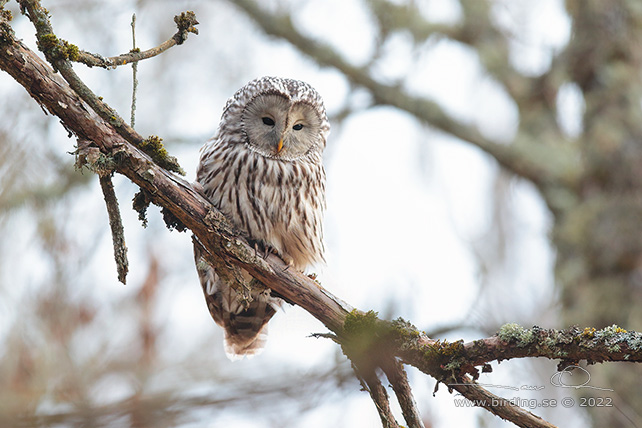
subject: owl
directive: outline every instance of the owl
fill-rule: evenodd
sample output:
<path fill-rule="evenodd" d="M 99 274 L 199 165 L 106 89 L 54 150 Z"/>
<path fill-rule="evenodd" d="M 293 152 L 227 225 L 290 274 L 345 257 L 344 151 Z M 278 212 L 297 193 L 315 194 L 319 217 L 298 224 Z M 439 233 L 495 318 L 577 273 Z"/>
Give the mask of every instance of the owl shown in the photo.
<path fill-rule="evenodd" d="M 325 205 L 325 174 L 322 162 L 322 155 L 330 128 L 321 96 L 308 84 L 297 80 L 273 77 L 263 77 L 250 82 L 236 92 L 226 103 L 217 133 L 203 146 L 197 172 L 197 181 L 205 195 L 260 252 L 269 251 L 275 252 L 292 268 L 302 271 L 307 267 L 323 260 L 322 221 Z M 255 355 L 263 349 L 267 334 L 267 323 L 284 302 L 242 269 L 237 276 L 225 275 L 204 261 L 199 246 L 195 244 L 195 259 L 200 280 L 211 317 L 224 329 L 226 354 L 232 359 Z"/>

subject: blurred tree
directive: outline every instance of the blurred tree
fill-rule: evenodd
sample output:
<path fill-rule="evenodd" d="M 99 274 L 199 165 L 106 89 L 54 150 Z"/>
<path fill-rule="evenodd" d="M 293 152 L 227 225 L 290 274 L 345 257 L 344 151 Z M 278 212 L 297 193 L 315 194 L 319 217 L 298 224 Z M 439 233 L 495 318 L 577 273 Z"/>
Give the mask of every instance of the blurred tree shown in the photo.
<path fill-rule="evenodd" d="M 69 137 L 58 121 L 44 115 L 42 109 L 3 72 L 0 78 L 0 217 L 0 379 L 0 426 L 102 426 L 163 427 L 245 420 L 264 426 L 283 426 L 324 404 L 341 402 L 346 390 L 358 390 L 358 384 L 345 360 L 333 359 L 280 370 L 267 359 L 253 366 L 240 364 L 220 370 L 221 359 L 228 365 L 221 348 L 222 338 L 208 317 L 193 265 L 189 237 L 180 235 L 178 247 L 148 232 L 165 230 L 161 219 L 152 217 L 147 231 L 143 232 L 134 212 L 123 208 L 132 260 L 138 265 L 127 287 L 115 285 L 104 209 L 95 175 L 75 169 Z M 101 1 L 71 2 L 62 0 L 46 4 L 66 38 L 81 40 L 81 33 L 96 35 L 82 47 L 109 55 L 125 52 L 131 47 L 129 21 L 136 4 L 108 5 Z M 169 106 L 180 96 L 162 86 L 180 92 L 180 86 L 162 81 L 185 72 L 185 66 L 160 56 L 157 65 L 142 71 L 144 99 L 138 106 L 154 115 L 139 114 L 139 128 L 170 136 L 169 145 L 178 151 L 182 148 L 194 157 L 203 141 L 214 131 L 216 121 L 185 131 L 168 119 L 182 108 Z M 172 12 L 179 13 L 184 5 L 174 5 L 171 11 L 141 2 L 138 6 L 145 18 L 139 20 L 139 34 L 148 47 L 172 35 Z M 130 70 L 86 74 L 88 81 L 123 112 L 128 111 L 131 83 Z M 114 179 L 121 202 L 131 200 L 136 188 L 126 180 Z M 0 4 L 12 12 L 15 28 L 30 24 L 14 2 L 7 4 Z M 219 109 L 228 93 L 223 82 L 221 94 L 207 87 L 216 102 L 208 107 Z M 26 40 L 34 46 L 33 27 L 24 26 Z M 122 23 L 122 34 L 109 30 L 114 22 Z M 184 325 L 176 332 L 171 324 L 179 317 Z M 185 318 L 185 306 L 197 315 Z M 74 17 L 66 13 L 73 5 Z"/>
<path fill-rule="evenodd" d="M 520 33 L 512 33 L 499 24 L 497 10 L 504 1 L 460 0 L 461 15 L 453 24 L 436 24 L 422 13 L 421 2 L 394 2 L 386 0 L 369 0 L 365 2 L 378 31 L 376 53 L 362 66 L 354 63 L 322 39 L 314 39 L 297 27 L 295 12 L 269 12 L 253 0 L 233 1 L 267 33 L 284 39 L 323 66 L 333 67 L 343 73 L 350 82 L 369 91 L 375 104 L 391 105 L 407 112 L 423 122 L 485 151 L 505 169 L 535 184 L 553 216 L 551 236 L 557 255 L 555 272 L 561 299 L 560 317 L 565 324 L 600 327 L 616 324 L 635 330 L 642 330 L 642 234 L 642 79 L 639 71 L 642 65 L 642 9 L 636 1 L 567 0 L 566 9 L 572 25 L 572 37 L 563 49 L 551 53 L 549 66 L 534 75 L 520 71 L 514 59 L 520 48 Z M 378 77 L 377 66 L 387 60 L 376 56 L 398 34 L 410 35 L 415 47 L 433 40 L 449 40 L 475 52 L 480 65 L 510 99 L 518 113 L 519 126 L 508 145 L 449 112 L 440 101 L 418 96 L 404 87 L 405 75 L 393 85 Z M 618 388 L 614 408 L 591 408 L 595 426 L 623 427 L 642 425 L 642 415 L 634 411 L 642 394 L 642 368 L 618 364 L 594 369 L 601 382 Z M 570 132 L 565 128 L 562 95 L 569 92 L 583 108 L 578 129 Z"/>
<path fill-rule="evenodd" d="M 434 21 L 426 6 L 436 2 L 353 1 L 346 4 L 364 13 L 375 42 L 357 62 L 347 57 L 333 36 L 332 21 L 319 22 L 315 32 L 303 27 L 311 2 L 168 2 L 175 11 L 144 0 L 115 6 L 97 1 L 78 2 L 52 1 L 47 4 L 64 37 L 86 49 L 108 55 L 128 50 L 128 20 L 134 7 L 139 17 L 139 44 L 156 44 L 167 36 L 159 24 L 180 10 L 194 6 L 213 35 L 203 35 L 195 42 L 204 56 L 194 63 L 194 53 L 179 50 L 155 59 L 157 67 L 142 69 L 138 127 L 145 132 L 167 135 L 173 152 L 188 157 L 213 130 L 216 122 L 199 126 L 185 112 L 191 101 L 185 80 L 194 80 L 210 99 L 213 119 L 230 91 L 256 75 L 263 47 L 272 45 L 259 37 L 237 10 L 252 18 L 265 33 L 282 38 L 323 67 L 333 67 L 349 82 L 350 95 L 334 112 L 335 123 L 367 108 L 388 104 L 408 113 L 418 121 L 484 151 L 510 173 L 534 183 L 552 215 L 551 239 L 556 251 L 556 280 L 560 293 L 562 324 L 599 327 L 615 324 L 642 331 L 642 313 L 636 310 L 641 292 L 642 241 L 638 232 L 642 214 L 640 45 L 642 11 L 636 1 L 567 0 L 566 8 L 573 36 L 563 47 L 546 52 L 546 66 L 534 71 L 523 66 L 524 35 L 518 25 L 506 25 L 506 19 L 533 10 L 507 1 L 464 0 L 447 2 L 457 11 L 455 20 Z M 1 394 L 0 421 L 3 425 L 88 425 L 172 426 L 193 420 L 200 410 L 229 408 L 232 402 L 248 414 L 269 396 L 295 413 L 318 404 L 319 396 L 338 398 L 356 386 L 345 363 L 338 370 L 322 365 L 309 376 L 273 375 L 257 384 L 257 373 L 227 368 L 225 376 L 216 369 L 221 354 L 202 353 L 221 337 L 197 336 L 182 355 L 164 355 L 157 345 L 168 338 L 167 301 L 180 292 L 170 284 L 189 282 L 198 293 L 195 276 L 158 273 L 190 265 L 189 246 L 182 246 L 181 263 L 173 264 L 171 245 L 152 235 L 129 241 L 140 274 L 132 273 L 131 288 L 113 290 L 105 278 L 116 270 L 103 264 L 109 257 L 106 218 L 80 226 L 81 220 L 103 212 L 94 177 L 73 172 L 66 135 L 55 120 L 45 120 L 22 89 L 2 82 L 3 100 L 0 104 L 0 226 L 2 230 L 0 273 L 2 362 L 0 369 Z M 420 54 L 391 77 L 392 55 L 403 48 L 415 54 L 433 49 L 447 42 L 473 55 L 482 71 L 516 112 L 515 129 L 507 139 L 457 112 L 444 100 L 422 96 L 410 81 L 431 81 L 432 75 L 419 68 Z M 594 426 L 622 427 L 642 424 L 636 405 L 642 395 L 639 367 L 620 364 L 591 369 L 597 383 L 617 389 L 616 407 L 593 410 Z M 99 92 L 123 113 L 128 109 L 129 74 L 118 70 L 107 76 L 102 72 L 83 72 Z M 231 390 L 228 396 L 197 392 L 204 383 Z M 318 383 L 318 395 L 303 395 L 301 384 Z M 118 194 L 130 197 L 134 188 L 124 181 L 117 185 Z M 284 419 L 266 416 L 265 425 L 283 426 Z M 16 28 L 25 22 L 12 2 Z M 576 118 L 564 111 L 572 103 L 580 107 Z M 132 216 L 127 232 L 134 234 L 138 225 Z M 173 393 L 178 384 L 182 391 L 197 391 L 189 396 Z M 163 247 L 163 251 L 149 255 L 150 247 Z M 88 192 L 97 203 L 87 207 Z M 150 228 L 162 229 L 152 218 Z M 75 14 L 65 13 L 72 2 Z M 140 265 L 149 265 L 147 278 Z M 122 31 L 110 30 L 117 22 Z"/>

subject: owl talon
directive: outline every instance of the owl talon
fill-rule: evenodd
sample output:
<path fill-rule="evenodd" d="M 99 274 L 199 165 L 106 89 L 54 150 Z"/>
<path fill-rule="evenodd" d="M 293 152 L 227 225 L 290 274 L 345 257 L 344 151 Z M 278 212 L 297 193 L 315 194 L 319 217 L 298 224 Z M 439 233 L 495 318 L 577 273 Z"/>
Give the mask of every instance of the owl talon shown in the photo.
<path fill-rule="evenodd" d="M 283 270 L 284 272 L 289 270 L 293 265 L 293 260 L 286 260 L 286 266 L 284 270 Z"/>
<path fill-rule="evenodd" d="M 262 258 L 266 260 L 270 253 L 279 255 L 275 248 L 267 244 L 257 241 L 249 241 L 253 244 L 254 250 L 254 254 L 255 258 L 259 258 L 259 253 Z"/>

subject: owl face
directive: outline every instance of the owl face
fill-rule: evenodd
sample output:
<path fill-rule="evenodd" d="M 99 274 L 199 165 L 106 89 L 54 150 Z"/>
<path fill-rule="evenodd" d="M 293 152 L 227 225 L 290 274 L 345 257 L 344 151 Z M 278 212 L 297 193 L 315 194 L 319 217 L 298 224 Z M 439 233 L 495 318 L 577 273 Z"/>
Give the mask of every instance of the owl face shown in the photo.
<path fill-rule="evenodd" d="M 307 102 L 302 100 L 297 101 L 282 93 L 268 93 L 258 94 L 246 104 L 241 116 L 241 122 L 250 148 L 266 157 L 284 160 L 292 160 L 302 157 L 312 150 L 323 150 L 323 142 L 320 137 L 323 120 L 313 106 Z"/>

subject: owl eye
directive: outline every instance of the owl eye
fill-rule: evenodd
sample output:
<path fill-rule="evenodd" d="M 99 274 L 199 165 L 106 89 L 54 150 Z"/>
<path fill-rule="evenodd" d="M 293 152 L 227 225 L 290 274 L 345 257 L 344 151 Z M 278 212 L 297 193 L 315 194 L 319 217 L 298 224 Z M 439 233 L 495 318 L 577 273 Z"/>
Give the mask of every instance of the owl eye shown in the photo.
<path fill-rule="evenodd" d="M 293 129 L 297 131 L 302 129 L 303 128 L 303 124 L 295 124 L 293 127 Z"/>
<path fill-rule="evenodd" d="M 275 122 L 272 118 L 268 117 L 262 117 L 262 122 L 266 125 L 270 126 L 274 126 L 275 124 Z"/>

